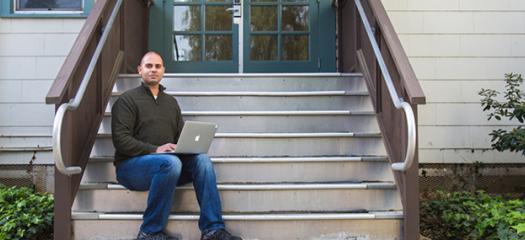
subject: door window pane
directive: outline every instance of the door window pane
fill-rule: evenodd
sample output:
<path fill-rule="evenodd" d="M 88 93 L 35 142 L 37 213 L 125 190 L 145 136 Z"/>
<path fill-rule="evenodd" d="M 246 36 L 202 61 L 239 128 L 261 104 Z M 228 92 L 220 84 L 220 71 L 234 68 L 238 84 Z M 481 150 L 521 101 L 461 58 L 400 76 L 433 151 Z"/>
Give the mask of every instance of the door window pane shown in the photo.
<path fill-rule="evenodd" d="M 82 0 L 16 0 L 16 10 L 19 11 L 81 11 L 83 8 L 82 4 Z M 3 1 L 9 1 L 5 0 Z"/>
<path fill-rule="evenodd" d="M 175 3 L 186 3 L 190 2 L 191 3 L 200 2 L 200 0 L 174 0 Z"/>
<path fill-rule="evenodd" d="M 250 59 L 255 61 L 266 60 L 277 60 L 277 35 L 251 35 L 250 48 Z"/>
<path fill-rule="evenodd" d="M 309 6 L 283 6 L 282 11 L 282 30 L 287 31 L 308 31 L 309 13 Z"/>
<path fill-rule="evenodd" d="M 232 60 L 232 35 L 207 35 L 205 38 L 206 53 L 205 51 L 206 60 L 210 60 L 214 61 L 221 60 Z"/>
<path fill-rule="evenodd" d="M 206 6 L 206 22 L 205 27 L 206 31 L 230 31 L 232 28 L 232 13 L 225 10 L 230 7 L 232 6 Z"/>
<path fill-rule="evenodd" d="M 175 35 L 173 44 L 174 58 L 175 61 L 199 61 L 201 58 L 201 40 L 200 35 Z"/>
<path fill-rule="evenodd" d="M 251 6 L 250 25 L 252 32 L 257 31 L 277 31 L 277 6 Z"/>
<path fill-rule="evenodd" d="M 282 56 L 283 60 L 308 60 L 308 47 L 309 49 L 308 42 L 308 35 L 283 35 L 283 54 Z"/>
<path fill-rule="evenodd" d="M 200 31 L 200 6 L 174 6 L 174 31 Z"/>

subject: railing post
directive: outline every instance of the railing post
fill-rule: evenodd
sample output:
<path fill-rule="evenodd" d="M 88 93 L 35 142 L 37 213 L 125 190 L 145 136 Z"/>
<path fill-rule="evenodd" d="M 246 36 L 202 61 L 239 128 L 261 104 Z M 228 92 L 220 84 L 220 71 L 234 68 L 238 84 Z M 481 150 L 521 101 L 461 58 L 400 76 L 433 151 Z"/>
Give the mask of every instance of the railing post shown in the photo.
<path fill-rule="evenodd" d="M 358 25 L 357 13 L 355 9 L 355 3 L 349 0 L 345 1 L 339 0 L 339 23 L 340 21 L 339 28 L 339 72 L 354 72 L 358 69 L 357 67 L 358 62 L 356 54 L 358 41 L 356 37 L 358 33 L 357 29 Z"/>
<path fill-rule="evenodd" d="M 70 240 L 72 237 L 72 231 L 71 204 L 73 201 L 73 185 L 71 177 L 63 174 L 55 167 L 54 172 L 54 225 L 53 229 L 54 240 Z M 62 133 L 64 141 L 69 141 L 70 137 L 69 134 L 71 130 L 70 125 L 66 122 L 64 125 L 64 130 Z M 68 167 L 71 163 L 70 159 L 71 153 L 70 148 L 64 148 L 62 152 L 65 157 L 66 155 L 65 162 Z M 57 110 L 60 104 L 56 105 Z"/>
<path fill-rule="evenodd" d="M 405 203 L 404 210 L 405 214 L 404 227 L 404 235 L 406 240 L 419 240 L 420 227 L 419 222 L 420 218 L 419 215 L 420 211 L 419 202 L 419 170 L 418 172 L 419 165 L 418 156 L 417 131 L 416 133 L 416 144 L 413 163 L 409 169 L 405 173 L 404 178 L 405 188 L 404 195 Z M 417 122 L 417 104 L 411 104 L 415 116 L 416 124 Z"/>
<path fill-rule="evenodd" d="M 125 19 L 124 27 L 122 30 L 124 35 L 123 38 L 124 39 L 122 48 L 124 49 L 125 55 L 122 72 L 129 73 L 135 73 L 140 60 L 143 54 L 147 51 L 148 47 L 147 36 L 149 32 L 148 30 L 149 12 L 149 5 L 151 5 L 151 1 L 139 0 L 126 0 L 124 2 L 122 11 Z"/>
<path fill-rule="evenodd" d="M 71 208 L 67 206 L 73 201 L 72 194 L 72 183 L 70 177 L 62 174 L 55 168 L 55 185 L 54 200 L 55 198 L 54 207 L 54 240 L 67 240 L 71 239 L 72 234 L 71 213 Z"/>

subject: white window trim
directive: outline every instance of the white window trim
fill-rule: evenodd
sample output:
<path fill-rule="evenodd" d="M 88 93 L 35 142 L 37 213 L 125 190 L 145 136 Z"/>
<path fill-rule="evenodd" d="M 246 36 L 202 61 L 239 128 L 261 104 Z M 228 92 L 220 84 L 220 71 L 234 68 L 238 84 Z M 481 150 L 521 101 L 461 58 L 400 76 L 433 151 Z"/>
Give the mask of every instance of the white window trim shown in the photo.
<path fill-rule="evenodd" d="M 13 0 L 13 13 L 16 14 L 51 14 L 49 15 L 56 14 L 83 14 L 85 9 L 85 0 L 82 0 L 81 3 L 82 9 L 80 10 L 63 10 L 43 11 L 45 10 L 39 11 L 33 11 L 21 10 L 17 10 L 17 0 Z"/>

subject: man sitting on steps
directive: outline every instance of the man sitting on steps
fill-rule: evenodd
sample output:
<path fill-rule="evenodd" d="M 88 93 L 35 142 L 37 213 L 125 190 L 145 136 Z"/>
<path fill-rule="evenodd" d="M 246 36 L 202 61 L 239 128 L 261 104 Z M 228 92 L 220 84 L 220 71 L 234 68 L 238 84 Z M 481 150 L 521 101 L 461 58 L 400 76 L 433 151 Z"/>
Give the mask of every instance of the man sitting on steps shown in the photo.
<path fill-rule="evenodd" d="M 161 154 L 174 150 L 183 126 L 183 121 L 180 108 L 176 100 L 164 92 L 164 88 L 160 83 L 163 77 L 165 70 L 161 56 L 154 52 L 149 52 L 144 55 L 138 68 L 138 73 L 142 76 L 143 83 L 138 87 L 122 94 L 112 107 L 112 129 L 113 143 L 116 149 L 115 158 L 116 173 L 118 182 L 130 190 L 143 191 L 149 190 L 146 208 L 143 215 L 143 220 L 137 239 L 148 240 L 180 239 L 167 235 L 164 231 L 168 221 L 176 187 L 192 181 L 200 208 L 199 228 L 202 234 L 200 239 L 209 240 L 240 240 L 241 238 L 233 236 L 225 230 L 225 226 L 221 214 L 221 204 L 216 182 L 216 177 L 212 163 L 206 154 Z"/>

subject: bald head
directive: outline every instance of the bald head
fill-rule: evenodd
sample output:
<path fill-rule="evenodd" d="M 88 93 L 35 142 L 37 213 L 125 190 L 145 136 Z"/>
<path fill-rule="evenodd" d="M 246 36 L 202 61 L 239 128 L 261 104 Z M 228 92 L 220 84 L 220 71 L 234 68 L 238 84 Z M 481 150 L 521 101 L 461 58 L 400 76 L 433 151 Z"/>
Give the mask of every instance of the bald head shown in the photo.
<path fill-rule="evenodd" d="M 146 53 L 145 53 L 141 60 L 140 65 L 142 65 L 144 61 L 144 60 L 146 57 L 154 55 L 159 57 L 161 60 L 162 61 L 163 61 L 162 58 L 162 56 L 158 53 L 154 51 L 150 51 Z"/>
<path fill-rule="evenodd" d="M 157 87 L 162 79 L 165 71 L 165 69 L 162 58 L 158 53 L 152 51 L 145 54 L 142 59 L 140 64 L 138 67 L 138 72 L 141 76 L 145 84 L 151 87 Z"/>

